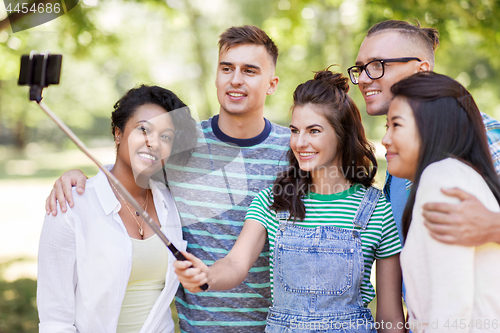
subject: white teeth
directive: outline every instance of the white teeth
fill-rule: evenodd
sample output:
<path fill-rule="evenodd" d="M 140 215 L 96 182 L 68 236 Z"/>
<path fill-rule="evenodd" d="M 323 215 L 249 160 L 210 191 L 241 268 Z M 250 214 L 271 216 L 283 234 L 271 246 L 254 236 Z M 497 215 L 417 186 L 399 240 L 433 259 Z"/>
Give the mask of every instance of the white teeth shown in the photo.
<path fill-rule="evenodd" d="M 366 93 L 366 96 L 370 96 L 375 95 L 381 93 L 381 91 L 370 91 Z"/>
<path fill-rule="evenodd" d="M 304 157 L 311 156 L 316 154 L 318 153 L 299 153 L 299 155 Z"/>
<path fill-rule="evenodd" d="M 230 96 L 235 97 L 243 97 L 244 95 L 245 94 L 237 93 L 229 93 Z"/>
<path fill-rule="evenodd" d="M 138 155 L 145 158 L 149 159 L 153 161 L 155 161 L 158 159 L 154 156 L 146 153 L 139 153 Z"/>

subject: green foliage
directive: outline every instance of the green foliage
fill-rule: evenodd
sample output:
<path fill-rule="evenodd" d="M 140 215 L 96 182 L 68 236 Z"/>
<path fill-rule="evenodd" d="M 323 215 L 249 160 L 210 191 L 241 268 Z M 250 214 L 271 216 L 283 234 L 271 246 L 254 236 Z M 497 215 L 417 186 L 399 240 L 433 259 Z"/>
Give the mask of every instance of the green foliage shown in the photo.
<path fill-rule="evenodd" d="M 17 259 L 6 262 L 0 264 L 0 333 L 9 333 L 13 332 L 20 333 L 33 333 L 38 332 L 38 316 L 36 306 L 36 281 L 31 279 L 24 278 L 11 282 L 3 280 L 3 274 L 6 269 L 16 262 L 22 261 L 25 259 Z"/>
<path fill-rule="evenodd" d="M 100 127 L 94 129 L 95 119 L 108 119 L 114 103 L 125 91 L 140 83 L 159 84 L 176 91 L 188 104 L 194 104 L 202 120 L 219 111 L 214 86 L 218 34 L 231 25 L 254 24 L 264 28 L 272 37 L 280 48 L 280 56 L 276 72 L 281 79 L 279 88 L 274 96 L 267 99 L 266 117 L 281 124 L 287 125 L 292 92 L 298 84 L 312 77 L 312 72 L 334 65 L 333 69 L 344 72 L 355 60 L 358 48 L 368 28 L 375 23 L 387 19 L 419 20 L 422 25 L 437 27 L 441 35 L 441 45 L 436 54 L 436 70 L 458 79 L 472 91 L 482 111 L 500 118 L 500 106 L 498 80 L 500 64 L 496 49 L 500 41 L 498 0 L 447 1 L 443 0 L 411 0 L 402 2 L 395 0 L 274 0 L 236 1 L 220 0 L 212 2 L 197 0 L 124 0 L 107 2 L 100 1 L 97 6 L 89 7 L 82 2 L 67 14 L 45 25 L 15 34 L 0 31 L 0 122 L 12 136 L 9 142 L 22 148 L 29 142 L 50 139 L 37 129 L 45 117 L 27 104 L 26 90 L 15 86 L 19 65 L 19 56 L 33 49 L 62 53 L 64 57 L 61 85 L 49 88 L 45 94 L 55 112 L 86 139 L 98 136 L 107 137 Z M 362 112 L 368 135 L 376 140 L 382 136 L 384 120 L 379 117 L 368 117 L 364 111 L 364 101 L 354 86 L 351 93 Z"/>

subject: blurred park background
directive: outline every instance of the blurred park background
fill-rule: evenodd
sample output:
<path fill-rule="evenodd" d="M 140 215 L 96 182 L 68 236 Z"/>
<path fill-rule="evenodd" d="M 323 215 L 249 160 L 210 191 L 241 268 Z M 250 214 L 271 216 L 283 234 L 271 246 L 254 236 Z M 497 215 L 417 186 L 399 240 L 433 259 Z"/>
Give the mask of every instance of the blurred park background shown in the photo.
<path fill-rule="evenodd" d="M 292 93 L 298 84 L 312 77 L 313 72 L 333 64 L 345 74 L 348 67 L 354 64 L 359 46 L 368 28 L 379 21 L 390 19 L 417 20 L 424 26 L 439 29 L 441 44 L 436 54 L 436 71 L 454 77 L 469 89 L 483 112 L 500 120 L 500 9 L 498 0 L 256 0 L 140 0 L 84 0 L 65 15 L 40 26 L 14 33 L 8 24 L 5 5 L 0 2 L 0 333 L 23 332 L 37 332 L 36 296 L 36 259 L 38 239 L 44 216 L 44 202 L 55 179 L 65 170 L 78 167 L 91 176 L 98 170 L 74 146 L 41 110 L 28 101 L 28 88 L 17 86 L 20 56 L 34 50 L 63 54 L 61 85 L 51 87 L 44 92 L 45 101 L 104 163 L 115 160 L 109 120 L 113 105 L 125 91 L 142 83 L 161 85 L 176 92 L 186 103 L 195 105 L 201 120 L 219 112 L 214 82 L 218 51 L 217 42 L 219 34 L 230 26 L 248 24 L 260 26 L 274 39 L 280 51 L 276 74 L 281 78 L 277 93 L 267 98 L 265 116 L 272 121 L 287 126 Z M 353 85 L 350 93 L 360 108 L 368 136 L 376 145 L 381 167 L 378 178 L 378 187 L 383 185 L 385 164 L 383 147 L 379 143 L 384 132 L 385 117 L 367 117 L 360 92 Z"/>

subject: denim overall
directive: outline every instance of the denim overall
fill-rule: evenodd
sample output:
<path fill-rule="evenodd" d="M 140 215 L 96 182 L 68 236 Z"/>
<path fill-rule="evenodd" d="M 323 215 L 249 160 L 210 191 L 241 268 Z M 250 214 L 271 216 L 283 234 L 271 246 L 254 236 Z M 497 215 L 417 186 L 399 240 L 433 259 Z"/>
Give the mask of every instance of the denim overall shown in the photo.
<path fill-rule="evenodd" d="M 279 225 L 274 248 L 274 303 L 268 312 L 266 333 L 290 332 L 311 333 L 349 332 L 376 332 L 370 310 L 364 307 L 360 289 L 364 274 L 364 265 L 360 234 L 358 230 L 351 230 L 330 226 L 312 228 L 300 227 L 288 222 L 291 214 L 287 211 L 277 213 Z M 353 220 L 354 226 L 365 230 L 380 196 L 380 190 L 370 187 L 366 192 Z"/>

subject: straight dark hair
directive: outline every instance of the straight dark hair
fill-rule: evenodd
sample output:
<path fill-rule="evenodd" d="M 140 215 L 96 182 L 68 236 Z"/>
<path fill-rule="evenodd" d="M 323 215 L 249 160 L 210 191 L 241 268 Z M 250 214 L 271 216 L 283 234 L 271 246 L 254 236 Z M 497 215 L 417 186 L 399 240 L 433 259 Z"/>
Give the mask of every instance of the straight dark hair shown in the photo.
<path fill-rule="evenodd" d="M 378 165 L 372 145 L 367 141 L 359 110 L 348 94 L 349 88 L 348 78 L 340 73 L 333 73 L 327 69 L 316 73 L 313 79 L 299 85 L 296 89 L 293 96 L 294 103 L 292 107 L 292 113 L 294 107 L 310 104 L 318 107 L 335 131 L 338 138 L 338 146 L 331 149 L 337 149 L 337 153 L 340 157 L 340 165 L 343 176 L 351 182 L 360 183 L 367 187 L 373 184 Z M 305 206 L 302 199 L 309 191 L 312 184 L 312 179 L 309 172 L 301 170 L 298 162 L 291 148 L 287 152 L 289 166 L 287 170 L 279 174 L 272 187 L 274 201 L 270 208 L 277 211 L 288 210 L 295 220 L 303 220 L 305 216 Z"/>
<path fill-rule="evenodd" d="M 468 91 L 458 82 L 446 76 L 430 72 L 422 72 L 413 75 L 393 85 L 391 90 L 395 97 L 404 97 L 412 109 L 420 139 L 420 149 L 414 182 L 403 215 L 403 232 L 406 237 L 410 226 L 416 194 L 422 172 L 428 165 L 449 157 L 455 158 L 467 164 L 476 170 L 482 176 L 500 204 L 500 181 L 495 171 L 488 145 L 486 133 L 480 112 L 474 100 Z"/>

